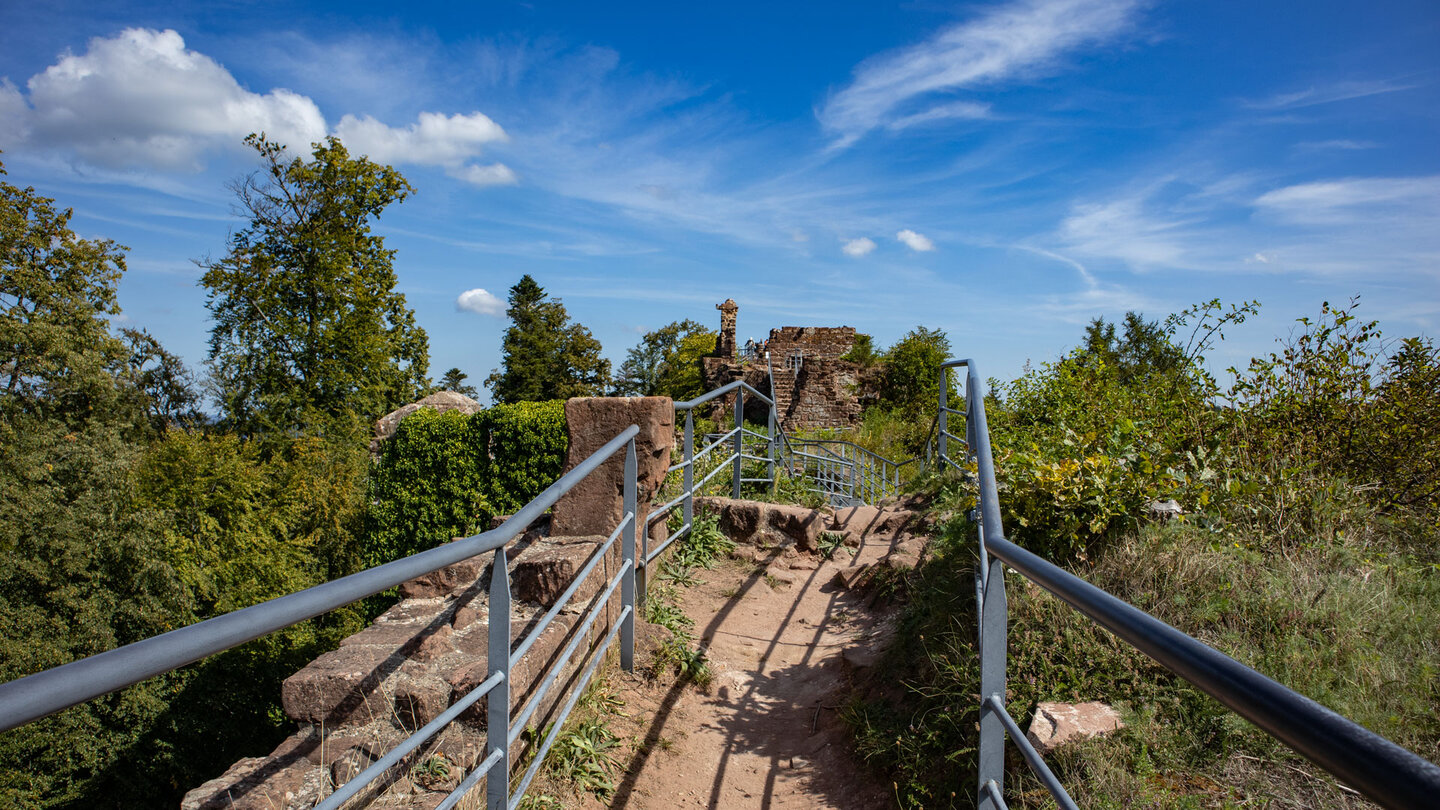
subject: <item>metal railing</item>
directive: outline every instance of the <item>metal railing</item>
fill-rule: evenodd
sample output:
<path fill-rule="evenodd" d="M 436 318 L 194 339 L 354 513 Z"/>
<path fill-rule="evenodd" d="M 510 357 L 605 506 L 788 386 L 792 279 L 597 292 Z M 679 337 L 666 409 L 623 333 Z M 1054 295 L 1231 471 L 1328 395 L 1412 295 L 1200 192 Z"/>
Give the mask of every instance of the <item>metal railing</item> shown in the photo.
<path fill-rule="evenodd" d="M 1014 544 L 1004 538 L 981 384 L 972 360 L 953 360 L 941 365 L 938 456 L 948 467 L 963 467 L 950 457 L 947 439 L 962 442 L 967 458 L 975 463 L 979 486 L 979 562 L 976 578 L 981 679 L 977 801 L 981 810 L 1004 809 L 1004 740 L 1008 733 L 1028 764 L 1063 809 L 1076 805 L 1006 709 L 1007 609 L 1004 576 L 1007 565 L 1321 767 L 1378 804 L 1391 808 L 1435 807 L 1440 797 L 1440 767 L 1393 743 Z M 950 368 L 966 368 L 965 411 L 948 410 L 946 402 Z M 948 433 L 947 415 L 958 414 L 966 419 L 966 439 Z"/>
<path fill-rule="evenodd" d="M 521 800 L 583 690 L 618 635 L 622 668 L 633 668 L 636 573 L 645 565 L 637 557 L 637 465 L 635 439 L 639 428 L 631 425 L 558 480 L 498 528 L 345 577 L 0 685 L 0 731 L 5 731 L 239 645 L 480 554 L 493 553 L 489 594 L 488 677 L 473 690 L 317 805 L 317 810 L 333 810 L 357 795 L 480 700 L 487 699 L 486 756 L 438 807 L 450 810 L 485 778 L 487 810 L 509 810 Z M 505 547 L 573 487 L 619 451 L 624 450 L 623 518 L 558 600 L 512 651 L 510 633 L 513 612 Z M 618 541 L 622 563 L 583 615 L 563 652 L 555 659 L 516 716 L 511 716 L 511 673 Z M 510 788 L 510 751 L 539 709 L 544 698 L 569 664 L 618 589 L 622 606 L 604 640 L 589 653 L 591 657 L 513 792 Z"/>
<path fill-rule="evenodd" d="M 919 456 L 903 462 L 895 462 L 851 441 L 838 439 L 792 439 L 786 438 L 786 458 L 799 460 L 791 468 L 813 481 L 814 489 L 827 498 L 832 505 L 849 506 L 861 503 L 873 503 L 899 494 L 902 486 L 901 471 L 907 465 L 922 461 Z"/>

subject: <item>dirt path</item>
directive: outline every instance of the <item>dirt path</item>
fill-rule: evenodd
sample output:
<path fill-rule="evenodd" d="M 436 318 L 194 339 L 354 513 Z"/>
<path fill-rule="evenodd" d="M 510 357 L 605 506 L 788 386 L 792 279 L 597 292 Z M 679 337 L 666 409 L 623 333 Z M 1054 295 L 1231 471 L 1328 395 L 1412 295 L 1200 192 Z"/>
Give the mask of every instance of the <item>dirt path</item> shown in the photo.
<path fill-rule="evenodd" d="M 828 808 L 852 810 L 892 807 L 890 791 L 861 766 L 851 749 L 849 733 L 839 715 L 854 664 L 873 664 L 872 639 L 883 634 L 883 618 L 866 605 L 867 596 L 836 583 L 836 574 L 854 565 L 878 562 L 890 549 L 890 543 L 870 541 L 855 549 L 840 548 L 831 562 L 793 549 L 760 551 L 742 547 L 752 558 L 729 561 L 699 574 L 703 584 L 683 590 L 682 607 L 696 622 L 695 633 L 707 651 L 714 679 L 707 692 L 683 683 L 667 685 L 626 678 L 621 687 L 633 736 L 643 741 L 626 764 L 627 773 L 609 807 L 642 810 L 677 808 Z"/>

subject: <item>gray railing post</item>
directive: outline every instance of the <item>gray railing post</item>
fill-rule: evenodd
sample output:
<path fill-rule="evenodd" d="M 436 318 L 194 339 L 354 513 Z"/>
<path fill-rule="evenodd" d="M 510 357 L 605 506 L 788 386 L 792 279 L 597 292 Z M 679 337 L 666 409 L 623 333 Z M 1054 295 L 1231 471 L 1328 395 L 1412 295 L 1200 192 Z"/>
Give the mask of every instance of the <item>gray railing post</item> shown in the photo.
<path fill-rule="evenodd" d="M 778 483 L 778 472 L 776 460 L 777 438 L 777 424 L 775 408 L 772 404 L 768 412 L 768 441 L 767 445 L 768 473 L 771 483 L 772 493 Z"/>
<path fill-rule="evenodd" d="M 948 405 L 948 382 L 949 372 L 948 368 L 941 367 L 940 372 L 940 385 L 938 399 L 938 423 L 937 442 L 939 460 L 942 468 L 947 457 Z"/>
<path fill-rule="evenodd" d="M 511 601 L 505 548 L 501 547 L 494 552 L 489 597 L 488 657 L 489 674 L 502 673 L 502 679 L 487 697 L 487 757 L 498 753 L 498 758 L 487 773 L 487 810 L 508 810 L 509 792 L 509 758 L 508 745 L 510 721 L 510 653 Z"/>
<path fill-rule="evenodd" d="M 992 694 L 1004 706 L 1006 696 L 1007 608 L 1002 561 L 992 558 L 982 586 L 984 597 L 980 607 L 980 625 L 981 705 L 980 709 L 978 794 L 977 799 L 980 810 L 1003 810 L 1004 804 L 996 804 L 987 783 L 994 783 L 994 795 L 1003 795 L 1005 729 L 1002 719 L 985 703 Z M 984 526 L 980 530 L 983 545 Z"/>
<path fill-rule="evenodd" d="M 687 531 L 693 531 L 694 506 L 693 505 L 694 455 L 693 438 L 694 434 L 693 409 L 688 409 L 686 413 L 683 443 L 683 461 L 685 465 L 682 474 L 685 497 L 683 504 L 683 514 L 684 524 Z"/>
<path fill-rule="evenodd" d="M 734 424 L 736 431 L 734 439 L 734 450 L 735 456 L 732 473 L 732 497 L 737 500 L 741 498 L 742 470 L 743 456 L 744 398 L 743 389 L 736 388 L 734 411 Z"/>
<path fill-rule="evenodd" d="M 636 559 L 636 546 L 637 534 L 649 527 L 642 525 L 638 517 L 637 498 L 637 464 L 635 440 L 632 436 L 627 446 L 624 467 L 623 492 L 623 512 L 629 516 L 621 519 L 630 521 L 630 526 L 621 529 L 622 565 L 628 564 L 621 585 L 622 610 L 626 608 L 620 633 L 620 648 L 621 666 L 626 671 L 633 671 L 634 629 L 637 578 Z M 643 577 L 640 582 L 641 589 L 645 587 Z"/>

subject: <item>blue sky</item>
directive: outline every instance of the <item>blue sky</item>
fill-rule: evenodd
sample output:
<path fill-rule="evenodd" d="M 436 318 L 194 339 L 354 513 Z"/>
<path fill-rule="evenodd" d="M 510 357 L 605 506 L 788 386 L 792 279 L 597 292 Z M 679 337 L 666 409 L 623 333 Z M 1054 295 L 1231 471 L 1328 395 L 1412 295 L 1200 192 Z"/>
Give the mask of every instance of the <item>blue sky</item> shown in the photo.
<path fill-rule="evenodd" d="M 739 303 L 741 340 L 780 325 L 852 325 L 888 345 L 916 324 L 940 328 L 989 375 L 1008 377 L 1075 344 L 1085 321 L 1137 309 L 1154 318 L 1209 298 L 1262 301 L 1262 317 L 1233 332 L 1213 361 L 1222 368 L 1264 350 L 1323 301 L 1362 296 L 1360 315 L 1380 319 L 1387 335 L 1435 334 L 1440 323 L 1440 6 L 1432 1 L 1245 3 L 1032 0 L 992 3 L 343 3 L 0 3 L 0 147 L 13 184 L 31 185 L 75 210 L 74 228 L 131 247 L 120 299 L 129 323 L 146 327 L 194 365 L 203 360 L 208 321 L 194 260 L 222 254 L 235 219 L 228 184 L 256 166 L 240 140 L 255 129 L 297 146 L 329 134 L 405 173 L 419 192 L 380 221 L 404 291 L 431 339 L 433 375 L 457 365 L 477 381 L 498 365 L 506 289 L 528 272 L 594 332 L 616 362 L 644 331 L 684 317 L 718 324 L 714 304 L 730 296 Z"/>

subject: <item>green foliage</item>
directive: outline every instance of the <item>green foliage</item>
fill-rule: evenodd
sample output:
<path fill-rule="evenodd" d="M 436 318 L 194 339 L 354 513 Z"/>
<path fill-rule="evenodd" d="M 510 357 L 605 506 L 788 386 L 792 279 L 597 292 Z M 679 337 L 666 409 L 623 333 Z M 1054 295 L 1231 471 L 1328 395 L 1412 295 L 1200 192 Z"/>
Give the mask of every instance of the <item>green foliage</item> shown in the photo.
<path fill-rule="evenodd" d="M 205 417 L 198 411 L 199 397 L 193 376 L 179 357 L 169 352 L 146 329 L 121 329 L 129 354 L 125 375 L 130 389 L 138 400 L 137 406 L 144 414 L 152 429 L 158 433 L 171 426 L 189 426 L 201 423 Z"/>
<path fill-rule="evenodd" d="M 610 362 L 600 356 L 601 346 L 585 326 L 571 322 L 561 300 L 546 296 L 544 289 L 528 274 L 510 289 L 507 313 L 511 323 L 502 341 L 503 369 L 494 371 L 485 382 L 497 403 L 551 400 L 582 396 L 600 396 L 609 384 Z"/>
<path fill-rule="evenodd" d="M 878 402 L 884 407 L 897 411 L 920 422 L 923 414 L 933 414 L 938 399 L 941 373 L 939 366 L 950 358 L 951 347 L 948 338 L 942 330 L 918 326 L 888 350 L 884 356 L 886 368 Z M 953 402 L 955 390 L 952 383 L 950 394 Z"/>
<path fill-rule="evenodd" d="M 468 375 L 463 372 L 457 367 L 453 367 L 446 371 L 435 388 L 440 391 L 450 391 L 474 398 L 478 397 L 478 392 L 473 386 L 466 384 L 465 380 L 468 379 Z"/>
<path fill-rule="evenodd" d="M 877 351 L 873 341 L 873 336 L 863 333 L 856 333 L 854 342 L 849 350 L 838 359 L 856 363 L 865 369 L 874 367 L 882 361 L 882 355 Z"/>
<path fill-rule="evenodd" d="M 583 791 L 593 793 L 603 800 L 608 800 L 616 790 L 615 775 L 619 767 L 613 753 L 621 742 L 600 719 L 586 719 L 559 734 L 546 757 L 545 768 L 551 777 L 562 780 Z"/>
<path fill-rule="evenodd" d="M 686 339 L 699 335 L 708 335 L 709 349 L 714 347 L 715 333 L 706 329 L 704 325 L 689 319 L 671 323 L 659 329 L 646 333 L 638 344 L 627 351 L 626 358 L 617 372 L 613 394 L 617 396 L 660 396 L 660 381 L 673 357 Z"/>
<path fill-rule="evenodd" d="M 34 190 L 0 182 L 0 387 L 0 408 L 7 414 L 23 412 L 65 420 L 73 424 L 99 414 L 112 419 L 120 392 L 113 372 L 126 358 L 125 346 L 110 333 L 107 317 L 119 314 L 115 289 L 125 269 L 124 248 L 109 240 L 80 240 L 69 228 L 71 210 L 57 211 L 51 199 L 39 196 Z"/>
<path fill-rule="evenodd" d="M 369 475 L 369 507 L 364 554 L 366 565 L 382 564 L 482 530 L 493 515 L 514 513 L 561 476 L 568 443 L 562 402 L 504 404 L 466 417 L 457 411 L 420 410 L 401 420 L 394 435 L 382 444 L 380 456 Z"/>
<path fill-rule="evenodd" d="M 259 154 L 263 170 L 235 186 L 238 203 L 249 223 L 231 236 L 225 257 L 202 262 L 209 307 L 215 322 L 210 335 L 209 360 L 226 420 L 244 433 L 282 432 L 371 420 L 412 400 L 427 387 L 428 340 L 396 287 L 393 256 L 370 226 L 390 204 L 404 200 L 414 190 L 395 169 L 351 156 L 336 137 L 315 145 L 312 160 L 288 159 L 283 147 L 254 134 L 245 140 Z"/>
<path fill-rule="evenodd" d="M 655 394 L 668 397 L 676 401 L 684 401 L 696 398 L 705 393 L 702 375 L 702 359 L 713 352 L 717 336 L 713 331 L 701 331 L 684 337 L 661 365 L 655 386 Z"/>
<path fill-rule="evenodd" d="M 563 471 L 568 443 L 563 401 L 548 401 L 497 405 L 472 418 L 472 423 L 478 418 L 486 435 L 490 464 L 484 496 L 496 514 L 512 514 L 539 494 L 559 477 Z"/>
<path fill-rule="evenodd" d="M 394 434 L 381 445 L 381 454 L 370 473 L 365 558 L 366 566 L 378 565 L 443 544 L 454 537 L 470 535 L 483 527 L 493 512 L 484 494 L 489 466 L 484 430 L 476 429 L 475 419 L 456 411 L 439 412 L 424 407 L 400 421 Z"/>

